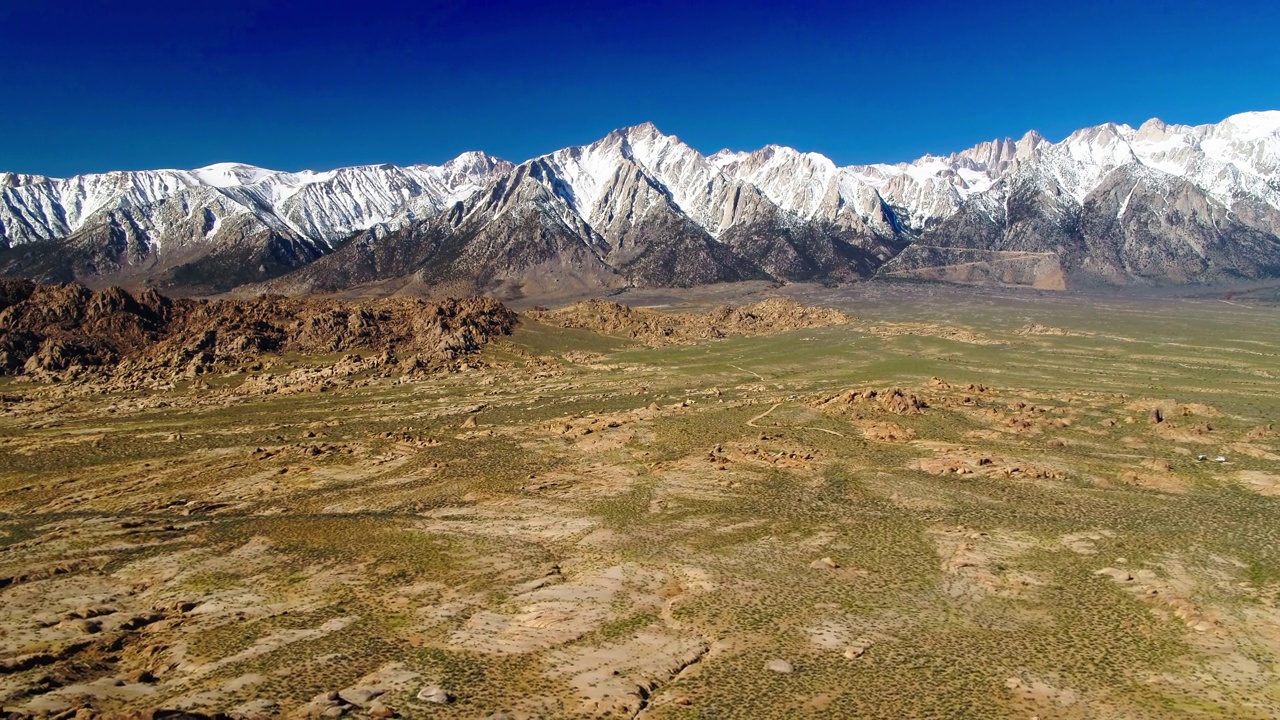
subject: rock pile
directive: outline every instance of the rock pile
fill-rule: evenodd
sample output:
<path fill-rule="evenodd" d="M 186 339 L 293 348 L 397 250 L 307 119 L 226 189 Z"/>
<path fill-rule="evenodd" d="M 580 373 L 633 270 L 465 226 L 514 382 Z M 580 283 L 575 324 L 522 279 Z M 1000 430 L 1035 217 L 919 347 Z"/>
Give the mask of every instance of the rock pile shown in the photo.
<path fill-rule="evenodd" d="M 867 388 L 860 390 L 850 390 L 839 395 L 820 398 L 816 403 L 817 407 L 838 411 L 843 411 L 846 407 L 866 403 L 873 403 L 883 411 L 900 415 L 921 415 L 930 406 L 922 396 L 895 388 L 884 390 Z"/>

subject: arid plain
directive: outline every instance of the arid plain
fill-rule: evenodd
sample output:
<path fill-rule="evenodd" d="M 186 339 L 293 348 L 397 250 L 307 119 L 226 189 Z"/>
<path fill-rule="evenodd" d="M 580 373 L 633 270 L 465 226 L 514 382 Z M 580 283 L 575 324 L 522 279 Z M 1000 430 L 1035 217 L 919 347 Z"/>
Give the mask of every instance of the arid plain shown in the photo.
<path fill-rule="evenodd" d="M 519 326 L 446 368 L 407 373 L 372 354 L 266 354 L 244 366 L 132 385 L 103 381 L 0 380 L 0 706 L 28 714 L 88 718 L 164 708 L 241 717 L 588 717 L 1269 718 L 1280 712 L 1280 315 L 1267 299 L 1093 297 L 868 283 L 868 289 L 771 288 L 615 298 L 637 310 L 601 303 L 522 311 Z M 715 309 L 753 304 L 788 293 L 806 307 L 774 300 L 745 313 Z"/>

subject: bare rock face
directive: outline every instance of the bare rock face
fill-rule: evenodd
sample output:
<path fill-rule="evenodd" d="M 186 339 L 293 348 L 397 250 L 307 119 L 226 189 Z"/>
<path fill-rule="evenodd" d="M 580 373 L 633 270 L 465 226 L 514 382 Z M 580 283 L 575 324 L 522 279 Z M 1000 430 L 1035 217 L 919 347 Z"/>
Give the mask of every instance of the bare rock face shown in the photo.
<path fill-rule="evenodd" d="M 515 314 L 493 299 L 475 298 L 434 303 L 411 299 L 393 299 L 356 303 L 265 295 L 251 300 L 172 300 L 149 289 L 136 295 L 115 287 L 95 292 L 76 284 L 45 286 L 24 281 L 0 279 L 0 374 L 65 379 L 91 373 L 163 372 L 188 377 L 254 360 L 265 353 L 321 354 L 362 350 L 389 354 L 393 351 L 412 357 L 415 367 L 427 368 L 473 353 L 493 336 L 509 334 L 517 321 Z"/>
<path fill-rule="evenodd" d="M 784 659 L 772 659 L 766 665 L 766 669 L 779 674 L 790 674 L 794 672 L 794 667 L 790 662 Z"/>
<path fill-rule="evenodd" d="M 429 685 L 423 687 L 417 695 L 418 700 L 435 704 L 448 704 L 453 702 L 453 696 L 442 688 L 436 685 Z"/>

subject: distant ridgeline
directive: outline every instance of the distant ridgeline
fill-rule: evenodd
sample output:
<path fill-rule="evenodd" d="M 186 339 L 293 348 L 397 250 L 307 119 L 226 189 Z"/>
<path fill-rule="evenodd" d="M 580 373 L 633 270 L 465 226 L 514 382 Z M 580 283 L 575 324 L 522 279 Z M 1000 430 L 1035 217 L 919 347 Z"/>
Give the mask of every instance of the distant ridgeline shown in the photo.
<path fill-rule="evenodd" d="M 1110 124 L 1081 130 L 1055 144 L 1032 132 L 1019 139 L 988 142 L 946 157 L 927 156 L 911 163 L 839 167 L 822 155 L 777 146 L 705 156 L 649 124 L 617 130 L 591 145 L 567 148 L 517 165 L 473 151 L 440 166 L 362 166 L 323 172 L 284 173 L 231 163 L 188 171 L 118 172 L 61 179 L 0 173 L 0 273 L 51 281 L 160 287 L 188 294 L 244 289 L 298 293 L 349 289 L 454 293 L 479 290 L 506 296 L 550 296 L 628 286 L 672 287 L 744 280 L 839 282 L 876 276 L 1058 288 L 1074 286 L 1203 283 L 1280 275 L 1280 111 L 1235 115 L 1217 124 L 1192 127 L 1149 121 L 1139 128 Z"/>

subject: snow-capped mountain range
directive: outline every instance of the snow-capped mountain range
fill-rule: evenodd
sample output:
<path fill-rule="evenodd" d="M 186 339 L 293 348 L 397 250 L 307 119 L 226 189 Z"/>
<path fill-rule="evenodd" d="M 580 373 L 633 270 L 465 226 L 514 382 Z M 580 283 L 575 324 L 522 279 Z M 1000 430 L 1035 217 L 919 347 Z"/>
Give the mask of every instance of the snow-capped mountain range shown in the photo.
<path fill-rule="evenodd" d="M 66 179 L 53 179 L 30 175 L 0 174 L 4 203 L 0 211 L 0 225 L 5 240 L 12 245 L 66 237 L 118 212 L 155 229 L 146 236 L 158 249 L 164 246 L 168 229 L 193 215 L 204 215 L 204 236 L 216 235 L 218 225 L 225 219 L 252 214 L 270 226 L 292 231 L 316 243 L 331 244 L 353 232 L 380 224 L 408 222 L 420 215 L 430 215 L 477 192 L 493 173 L 511 168 L 509 163 L 472 151 L 440 166 L 410 166 L 378 165 L 343 168 L 325 172 L 279 172 L 241 164 L 223 163 L 193 170 L 161 170 L 82 175 Z M 180 218 L 161 215 L 152 211 L 177 198 L 185 214 Z"/>
<path fill-rule="evenodd" d="M 1275 274 L 1280 268 L 1280 111 L 1238 114 L 1216 124 L 1189 127 L 1150 120 L 1138 128 L 1109 124 L 1083 129 L 1054 144 L 1037 134 L 985 143 L 948 156 L 927 156 L 908 163 L 840 167 L 822 155 L 773 145 L 751 152 L 700 153 L 648 123 L 615 131 L 593 144 L 562 149 L 517 165 L 473 151 L 439 166 L 378 165 L 289 173 L 230 163 L 187 170 L 115 172 L 60 179 L 0 172 L 0 271 L 51 280 L 144 283 L 217 290 L 266 281 L 284 290 L 332 289 L 399 278 L 429 287 L 464 281 L 478 288 L 523 292 L 616 285 L 682 285 L 751 278 L 840 280 L 879 274 L 972 282 L 997 281 L 1056 287 L 1077 279 L 1110 283 L 1203 281 Z"/>

